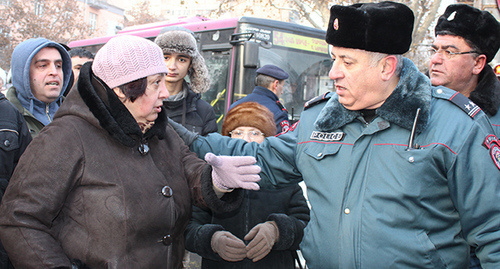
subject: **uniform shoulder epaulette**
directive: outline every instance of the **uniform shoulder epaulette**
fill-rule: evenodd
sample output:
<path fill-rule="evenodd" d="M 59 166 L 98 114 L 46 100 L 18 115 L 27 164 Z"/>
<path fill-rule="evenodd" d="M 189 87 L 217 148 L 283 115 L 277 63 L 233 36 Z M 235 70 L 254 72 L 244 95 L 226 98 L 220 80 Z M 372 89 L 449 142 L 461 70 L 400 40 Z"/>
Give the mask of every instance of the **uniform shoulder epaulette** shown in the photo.
<path fill-rule="evenodd" d="M 467 114 L 473 119 L 481 110 L 481 108 L 468 98 L 462 94 L 453 90 L 443 87 L 438 87 L 433 89 L 432 90 L 432 95 L 437 98 L 446 99 L 454 104 Z"/>
<path fill-rule="evenodd" d="M 326 101 L 331 98 L 332 94 L 331 92 L 327 92 L 327 93 L 315 97 L 306 102 L 304 106 L 304 110 L 305 110 L 311 107 L 324 101 Z"/>

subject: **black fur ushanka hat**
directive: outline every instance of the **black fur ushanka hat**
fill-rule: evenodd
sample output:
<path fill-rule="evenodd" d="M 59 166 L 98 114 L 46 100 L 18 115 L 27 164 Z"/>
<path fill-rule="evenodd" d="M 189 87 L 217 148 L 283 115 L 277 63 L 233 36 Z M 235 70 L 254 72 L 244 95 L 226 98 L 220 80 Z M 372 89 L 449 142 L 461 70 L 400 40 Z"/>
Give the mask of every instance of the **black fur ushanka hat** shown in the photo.
<path fill-rule="evenodd" d="M 411 9 L 405 5 L 389 1 L 377 3 L 362 3 L 346 6 L 335 5 L 331 7 L 329 24 L 326 36 L 326 42 L 337 47 L 341 47 L 358 49 L 389 54 L 402 54 L 408 51 L 411 45 L 414 20 L 414 15 Z"/>
<path fill-rule="evenodd" d="M 486 55 L 488 63 L 493 59 L 500 47 L 500 24 L 489 12 L 480 10 L 465 4 L 455 4 L 448 6 L 444 14 L 439 17 L 435 30 L 435 36 L 448 31 L 469 41 L 479 48 L 480 52 Z"/>

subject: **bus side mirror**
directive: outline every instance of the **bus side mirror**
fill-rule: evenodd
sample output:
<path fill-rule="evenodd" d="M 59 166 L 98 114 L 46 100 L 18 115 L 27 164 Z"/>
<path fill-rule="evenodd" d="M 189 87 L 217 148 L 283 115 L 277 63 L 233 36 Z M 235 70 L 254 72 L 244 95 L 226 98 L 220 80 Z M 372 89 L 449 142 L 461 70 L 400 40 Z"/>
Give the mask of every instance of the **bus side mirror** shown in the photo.
<path fill-rule="evenodd" d="M 243 45 L 244 47 L 244 54 L 243 62 L 244 68 L 257 68 L 257 67 L 259 63 L 259 44 L 255 42 L 249 41 L 245 41 Z"/>

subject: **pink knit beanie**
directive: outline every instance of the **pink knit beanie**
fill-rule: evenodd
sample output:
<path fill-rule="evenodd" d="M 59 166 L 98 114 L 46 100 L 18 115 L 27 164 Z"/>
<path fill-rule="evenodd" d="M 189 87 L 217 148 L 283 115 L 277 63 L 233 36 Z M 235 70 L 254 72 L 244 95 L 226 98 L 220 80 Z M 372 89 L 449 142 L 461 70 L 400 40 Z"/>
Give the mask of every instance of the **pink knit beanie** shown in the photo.
<path fill-rule="evenodd" d="M 92 70 L 94 74 L 107 84 L 111 89 L 141 78 L 160 73 L 167 73 L 167 67 L 164 61 L 163 53 L 160 47 L 153 42 L 140 37 L 128 35 L 122 35 L 111 39 L 98 51 L 92 65 Z"/>

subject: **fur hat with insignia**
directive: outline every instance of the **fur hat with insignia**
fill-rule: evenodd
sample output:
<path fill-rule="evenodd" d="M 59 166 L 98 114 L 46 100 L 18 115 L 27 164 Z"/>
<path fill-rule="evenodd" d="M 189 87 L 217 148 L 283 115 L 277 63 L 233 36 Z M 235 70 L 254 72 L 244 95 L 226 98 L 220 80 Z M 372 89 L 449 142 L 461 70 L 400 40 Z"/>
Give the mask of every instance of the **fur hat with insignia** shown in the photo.
<path fill-rule="evenodd" d="M 186 54 L 191 57 L 191 67 L 188 72 L 191 88 L 191 90 L 197 93 L 202 93 L 207 91 L 210 86 L 210 79 L 207 67 L 206 67 L 204 59 L 199 52 L 197 47 L 197 43 L 193 32 L 185 28 L 177 26 L 170 26 L 162 29 L 157 37 L 156 36 L 155 42 L 162 50 L 164 54 L 169 53 L 179 53 Z"/>
<path fill-rule="evenodd" d="M 254 102 L 243 102 L 230 110 L 225 117 L 222 127 L 221 134 L 225 136 L 229 136 L 229 132 L 241 126 L 252 127 L 259 129 L 260 131 L 264 133 L 265 137 L 272 136 L 276 135 L 277 129 L 274 120 L 274 116 L 272 112 L 264 106 L 258 103 Z"/>
<path fill-rule="evenodd" d="M 414 20 L 414 15 L 411 9 L 405 5 L 389 1 L 377 3 L 362 3 L 345 6 L 335 5 L 330 8 L 330 19 L 326 36 L 326 42 L 337 47 L 341 47 L 359 49 L 374 52 L 390 54 L 402 54 L 408 51 L 411 45 Z"/>
<path fill-rule="evenodd" d="M 439 17 L 435 30 L 435 35 L 447 34 L 451 33 L 467 40 L 479 48 L 481 54 L 485 54 L 487 58 L 487 62 L 490 62 L 495 56 L 500 47 L 500 24 L 488 11 L 483 11 L 465 4 L 454 4 L 448 6 L 444 14 Z"/>

